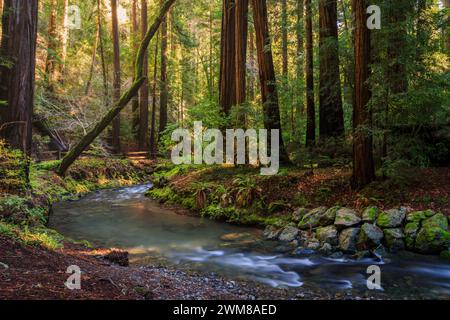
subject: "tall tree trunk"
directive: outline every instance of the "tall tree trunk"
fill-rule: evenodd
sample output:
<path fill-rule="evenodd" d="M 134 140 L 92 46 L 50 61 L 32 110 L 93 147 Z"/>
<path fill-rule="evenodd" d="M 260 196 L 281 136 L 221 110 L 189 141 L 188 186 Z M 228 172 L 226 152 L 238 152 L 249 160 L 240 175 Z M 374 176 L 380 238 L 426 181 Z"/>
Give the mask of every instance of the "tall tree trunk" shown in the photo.
<path fill-rule="evenodd" d="M 248 24 L 248 0 L 236 0 L 235 7 L 235 12 L 236 16 L 235 21 L 235 51 L 236 49 L 235 58 L 235 73 L 236 91 L 234 104 L 239 105 L 245 103 L 246 99 L 246 78 L 247 46 Z"/>
<path fill-rule="evenodd" d="M 355 17 L 354 27 L 355 45 L 354 43 L 355 57 L 355 69 L 353 111 L 353 167 L 352 186 L 355 188 L 361 188 L 373 181 L 375 179 L 371 129 L 372 119 L 372 113 L 368 104 L 371 97 L 371 92 L 368 82 L 370 71 L 369 65 L 371 60 L 371 33 L 366 24 L 367 19 L 366 8 L 367 10 L 366 0 L 352 0 L 353 13 Z"/>
<path fill-rule="evenodd" d="M 235 72 L 235 16 L 235 0 L 223 0 L 222 16 L 221 39 L 220 71 L 220 79 L 219 81 L 220 85 L 219 92 L 220 96 L 219 98 L 222 111 L 227 115 L 230 113 L 231 108 L 236 100 L 235 94 L 236 90 L 234 78 Z"/>
<path fill-rule="evenodd" d="M 135 63 L 135 81 L 127 91 L 123 94 L 118 102 L 112 106 L 112 107 L 101 120 L 97 123 L 95 127 L 84 136 L 79 143 L 72 148 L 62 161 L 56 172 L 61 176 L 65 175 L 66 171 L 81 154 L 101 133 L 131 100 L 133 96 L 137 94 L 145 79 L 143 76 L 144 57 L 151 40 L 157 31 L 163 19 L 175 1 L 176 0 L 166 0 L 152 26 L 148 30 L 141 43 Z"/>
<path fill-rule="evenodd" d="M 223 0 L 222 31 L 221 52 L 220 89 L 220 102 L 222 109 L 225 114 L 229 114 L 232 106 L 239 105 L 246 101 L 246 69 L 247 47 L 248 21 L 248 0 Z M 241 119 L 243 123 L 246 120 Z"/>
<path fill-rule="evenodd" d="M 66 65 L 67 53 L 68 43 L 69 37 L 68 18 L 69 11 L 68 13 L 69 5 L 69 0 L 63 0 L 63 15 L 62 28 L 63 28 L 61 36 L 61 58 L 59 77 L 59 82 L 63 82 L 64 81 Z"/>
<path fill-rule="evenodd" d="M 322 140 L 330 137 L 338 137 L 344 135 L 344 123 L 341 90 L 339 63 L 338 34 L 337 21 L 337 0 L 320 0 L 319 5 L 320 45 L 319 43 L 320 71 L 319 97 L 320 105 L 319 117 L 320 137 Z"/>
<path fill-rule="evenodd" d="M 8 143 L 11 147 L 22 150 L 27 155 L 31 155 L 33 99 L 34 93 L 36 47 L 38 16 L 38 0 L 5 0 L 2 21 L 2 37 L 0 53 L 4 58 L 11 62 L 11 66 L 0 65 L 0 100 L 6 101 L 6 106 L 1 107 L 0 116 L 0 134 Z"/>
<path fill-rule="evenodd" d="M 104 97 L 104 102 L 105 106 L 108 105 L 109 100 L 108 97 L 108 88 L 107 71 L 105 59 L 103 40 L 102 15 L 103 17 L 102 0 L 98 0 L 97 3 L 97 22 L 99 35 L 99 39 L 100 57 L 102 70 Z"/>
<path fill-rule="evenodd" d="M 312 13 L 311 0 L 304 0 L 305 12 L 305 34 L 306 38 L 305 47 L 305 66 L 306 88 L 307 116 L 306 141 L 306 146 L 309 147 L 313 146 L 315 143 L 315 133 L 316 129 L 315 120 L 315 110 L 314 93 L 313 56 L 313 38 L 312 17 Z"/>
<path fill-rule="evenodd" d="M 156 126 L 156 119 L 157 97 L 157 80 L 158 62 L 159 40 L 159 32 L 155 42 L 154 65 L 153 75 L 152 92 L 152 107 L 150 137 L 150 159 L 157 159 Z"/>
<path fill-rule="evenodd" d="M 96 62 L 97 50 L 98 45 L 100 38 L 100 30 L 97 25 L 97 29 L 95 41 L 94 43 L 92 56 L 90 69 L 87 82 L 86 81 L 85 94 L 87 95 L 90 93 L 89 92 L 91 85 L 93 75 Z"/>
<path fill-rule="evenodd" d="M 167 72 L 167 63 L 168 65 L 167 56 L 167 50 L 168 46 L 167 39 L 168 34 L 167 21 L 166 17 L 161 24 L 161 57 L 160 90 L 160 99 L 159 132 L 160 133 L 159 137 L 161 137 L 161 133 L 166 129 L 168 121 L 168 109 L 167 111 L 168 103 L 168 95 Z"/>
<path fill-rule="evenodd" d="M 113 95 L 114 101 L 112 102 L 116 103 L 120 100 L 121 90 L 121 71 L 120 58 L 119 27 L 117 11 L 117 0 L 111 0 L 112 22 L 113 48 L 114 73 L 113 80 L 114 93 Z M 120 113 L 113 119 L 112 134 L 112 145 L 116 153 L 119 153 L 121 148 L 120 139 Z"/>
<path fill-rule="evenodd" d="M 248 96 L 251 102 L 255 99 L 255 82 L 254 77 L 253 70 L 256 70 L 256 57 L 255 50 L 256 52 L 255 45 L 255 32 L 253 26 L 249 31 L 249 54 L 250 66 L 252 71 L 249 75 L 248 80 Z"/>
<path fill-rule="evenodd" d="M 255 27 L 260 80 L 261 90 L 261 94 L 264 112 L 264 122 L 265 128 L 269 130 L 278 129 L 280 133 L 280 148 L 279 152 L 280 156 L 280 163 L 289 165 L 290 161 L 284 145 L 280 117 L 280 112 L 278 102 L 278 97 L 271 45 L 266 0 L 252 0 L 253 15 Z"/>
<path fill-rule="evenodd" d="M 281 4 L 282 10 L 281 9 L 282 21 L 282 72 L 283 76 L 287 81 L 288 73 L 288 21 L 287 4 L 287 0 L 281 0 Z"/>
<path fill-rule="evenodd" d="M 299 89 L 302 82 L 303 84 L 304 74 L 304 69 L 303 67 L 304 63 L 304 59 L 302 59 L 304 48 L 304 21 L 303 23 L 304 17 L 304 0 L 297 0 L 297 24 L 296 28 L 297 48 L 296 70 L 297 84 Z M 303 101 L 300 94 L 298 94 L 297 109 L 297 114 L 304 115 L 304 106 Z"/>
<path fill-rule="evenodd" d="M 131 37 L 133 52 L 133 56 L 137 55 L 139 47 L 139 39 L 141 38 L 139 33 L 138 12 L 138 0 L 132 0 L 131 15 L 131 32 L 132 36 Z M 132 100 L 131 105 L 132 103 L 132 131 L 135 138 L 139 145 L 139 122 L 140 114 L 139 103 L 139 99 L 136 95 Z"/>
<path fill-rule="evenodd" d="M 143 73 L 144 77 L 146 78 L 140 92 L 140 96 L 139 107 L 140 111 L 139 116 L 139 150 L 146 150 L 148 145 L 147 137 L 148 135 L 148 114 L 149 96 L 148 79 L 147 81 L 148 73 L 148 51 L 147 49 L 144 56 Z M 148 26 L 147 19 L 147 11 L 148 9 L 147 4 L 147 0 L 141 0 L 141 27 L 142 37 L 143 39 L 147 31 Z"/>
<path fill-rule="evenodd" d="M 51 0 L 50 5 L 50 16 L 48 25 L 47 42 L 47 53 L 45 69 L 46 82 L 46 86 L 49 91 L 54 91 L 55 70 L 57 54 L 57 39 L 56 24 L 56 20 L 57 0 Z"/>

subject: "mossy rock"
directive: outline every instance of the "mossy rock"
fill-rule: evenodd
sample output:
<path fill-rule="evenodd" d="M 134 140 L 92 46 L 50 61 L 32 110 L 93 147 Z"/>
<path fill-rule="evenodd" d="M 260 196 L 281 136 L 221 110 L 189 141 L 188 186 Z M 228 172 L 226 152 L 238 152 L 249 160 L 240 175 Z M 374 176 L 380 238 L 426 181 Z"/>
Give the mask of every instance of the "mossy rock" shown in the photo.
<path fill-rule="evenodd" d="M 438 253 L 443 250 L 447 249 L 450 245 L 450 231 L 434 226 L 426 225 L 421 229 L 417 235 L 415 244 L 415 248 L 418 252 L 423 253 L 429 254 Z"/>
<path fill-rule="evenodd" d="M 441 228 L 445 230 L 448 229 L 448 221 L 446 217 L 441 213 L 439 213 L 427 219 L 423 222 L 423 226 L 426 227 L 437 227 Z"/>
<path fill-rule="evenodd" d="M 339 208 L 335 207 L 328 209 L 325 207 L 321 207 L 314 209 L 305 214 L 298 225 L 300 229 L 306 229 L 315 228 L 321 226 L 325 226 L 333 224 L 335 218 L 336 212 Z"/>
<path fill-rule="evenodd" d="M 341 208 L 336 212 L 336 216 L 334 224 L 339 228 L 343 228 L 350 227 L 357 225 L 361 222 L 361 219 L 359 215 L 355 210 L 347 208 Z"/>
<path fill-rule="evenodd" d="M 337 230 L 335 226 L 328 226 L 326 227 L 322 227 L 317 229 L 316 232 L 317 239 L 319 240 L 321 244 L 327 243 L 331 245 L 336 246 L 338 243 L 339 239 L 339 235 Z"/>
<path fill-rule="evenodd" d="M 362 216 L 362 220 L 365 222 L 375 222 L 379 216 L 380 210 L 378 207 L 374 206 L 369 206 L 371 207 L 367 207 L 363 212 Z"/>
<path fill-rule="evenodd" d="M 371 248 L 378 247 L 381 243 L 382 238 L 383 240 L 384 235 L 382 230 L 378 227 L 372 224 L 368 223 L 364 223 L 361 228 L 359 235 L 358 234 L 357 245 L 358 249 L 363 250 Z"/>
<path fill-rule="evenodd" d="M 406 215 L 406 212 L 402 209 L 393 209 L 381 212 L 377 220 L 377 225 L 382 228 L 396 228 L 402 225 Z"/>
<path fill-rule="evenodd" d="M 297 223 L 301 221 L 304 216 L 308 213 L 308 210 L 305 208 L 299 208 L 293 212 L 291 218 L 292 221 Z"/>
<path fill-rule="evenodd" d="M 417 234 L 420 228 L 420 222 L 411 222 L 407 223 L 404 229 L 406 246 L 409 250 L 413 249 L 415 244 L 415 240 L 417 236 Z"/>
<path fill-rule="evenodd" d="M 431 210 L 427 210 L 425 211 L 418 211 L 412 212 L 407 215 L 406 220 L 408 222 L 420 222 L 426 219 L 435 215 L 435 212 Z"/>
<path fill-rule="evenodd" d="M 404 240 L 405 236 L 403 232 L 400 228 L 392 228 L 388 229 L 384 229 L 385 242 L 390 251 L 395 252 L 400 251 L 405 249 L 405 247 Z"/>

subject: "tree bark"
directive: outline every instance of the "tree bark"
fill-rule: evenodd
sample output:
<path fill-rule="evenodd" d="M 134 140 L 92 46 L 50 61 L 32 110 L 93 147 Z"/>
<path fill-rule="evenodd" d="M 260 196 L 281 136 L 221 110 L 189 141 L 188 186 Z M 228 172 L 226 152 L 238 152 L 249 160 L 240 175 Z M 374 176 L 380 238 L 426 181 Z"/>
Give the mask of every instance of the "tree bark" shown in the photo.
<path fill-rule="evenodd" d="M 153 24 L 147 32 L 141 43 L 135 63 L 135 81 L 127 91 L 122 96 L 119 101 L 115 104 L 113 106 L 94 128 L 85 136 L 81 140 L 63 159 L 57 171 L 59 175 L 63 176 L 69 167 L 111 122 L 130 101 L 134 95 L 136 95 L 143 83 L 145 79 L 143 76 L 144 56 L 151 40 L 157 31 L 163 19 L 175 1 L 176 0 L 167 0 L 161 9 L 159 14 Z"/>
<path fill-rule="evenodd" d="M 290 161 L 284 145 L 280 117 L 280 112 L 278 102 L 278 97 L 271 45 L 268 20 L 266 0 L 252 0 L 252 5 L 255 28 L 260 81 L 262 102 L 263 103 L 264 117 L 264 124 L 266 129 L 271 130 L 275 129 L 279 130 L 280 136 L 280 148 L 279 152 L 280 156 L 280 163 L 289 165 Z"/>
<path fill-rule="evenodd" d="M 168 44 L 167 39 L 168 33 L 167 22 L 167 18 L 165 18 L 162 23 L 161 28 L 161 59 L 160 82 L 160 98 L 159 131 L 159 138 L 161 137 L 161 133 L 166 129 L 168 121 L 168 112 L 167 108 L 168 104 L 168 95 L 167 72 L 167 52 Z"/>
<path fill-rule="evenodd" d="M 85 89 L 85 94 L 88 96 L 91 85 L 93 74 L 96 62 L 97 50 L 98 45 L 100 38 L 100 30 L 97 25 L 97 31 L 95 41 L 94 43 L 92 56 L 90 69 L 88 78 Z"/>
<path fill-rule="evenodd" d="M 288 23 L 287 4 L 287 0 L 281 0 L 281 4 L 282 10 L 281 9 L 282 21 L 282 70 L 283 78 L 284 76 L 286 81 L 287 80 L 288 74 Z"/>
<path fill-rule="evenodd" d="M 355 64 L 354 68 L 355 72 L 354 87 L 353 110 L 353 167 L 352 186 L 357 189 L 363 187 L 371 182 L 375 179 L 371 129 L 372 121 L 372 113 L 368 104 L 371 97 L 371 92 L 368 82 L 370 71 L 369 65 L 371 60 L 371 32 L 366 26 L 367 16 L 366 11 L 367 7 L 366 0 L 352 0 L 353 13 L 355 17 L 354 28 L 355 28 L 354 35 Z"/>
<path fill-rule="evenodd" d="M 136 56 L 139 48 L 139 41 L 138 41 L 140 37 L 139 33 L 138 14 L 138 0 L 132 0 L 131 17 L 131 32 L 132 36 L 131 39 L 132 41 L 133 55 Z M 139 125 L 140 114 L 139 103 L 139 99 L 136 95 L 132 100 L 131 105 L 132 103 L 132 131 L 135 138 L 139 145 L 139 129 L 140 123 Z"/>
<path fill-rule="evenodd" d="M 246 99 L 246 84 L 247 50 L 248 21 L 248 0 L 236 0 L 235 7 L 235 46 L 236 53 L 235 54 L 235 73 L 236 91 L 234 104 L 239 105 L 245 103 Z"/>
<path fill-rule="evenodd" d="M 157 98 L 157 82 L 158 62 L 159 40 L 159 32 L 155 42 L 154 65 L 153 77 L 152 98 L 152 107 L 150 137 L 150 159 L 156 159 L 157 157 L 156 131 L 156 114 L 157 102 L 156 104 Z"/>
<path fill-rule="evenodd" d="M 113 97 L 113 102 L 116 103 L 120 100 L 121 90 L 121 72 L 120 57 L 119 28 L 117 12 L 117 0 L 111 0 L 112 22 L 113 49 L 114 54 L 113 55 L 114 66 L 113 85 L 114 90 Z M 112 145 L 116 153 L 119 153 L 121 149 L 120 136 L 120 113 L 113 119 L 112 132 Z"/>
<path fill-rule="evenodd" d="M 139 109 L 139 151 L 147 150 L 148 143 L 147 139 L 148 135 L 148 116 L 149 94 L 149 84 L 147 79 L 148 75 L 148 51 L 147 49 L 144 56 L 143 69 L 143 75 L 145 79 L 144 83 L 140 90 Z M 147 11 L 148 9 L 147 4 L 147 0 L 141 0 L 141 26 L 142 38 L 144 38 L 146 32 L 148 27 L 147 18 Z"/>
<path fill-rule="evenodd" d="M 36 48 L 38 17 L 38 0 L 5 0 L 2 21 L 2 38 L 0 52 L 3 58 L 12 63 L 9 66 L 4 64 L 0 65 L 0 100 L 6 101 L 6 106 L 2 106 L 0 110 L 0 134 L 8 143 L 11 147 L 22 150 L 28 157 L 31 153 L 32 133 L 32 121 L 34 90 Z"/>
<path fill-rule="evenodd" d="M 50 15 L 48 27 L 47 40 L 47 53 L 45 69 L 46 83 L 46 88 L 50 91 L 54 91 L 55 70 L 57 54 L 57 41 L 56 22 L 56 18 L 57 0 L 51 0 L 50 5 Z"/>
<path fill-rule="evenodd" d="M 339 63 L 338 35 L 337 20 L 337 0 L 319 0 L 319 7 L 320 42 L 319 46 L 320 70 L 319 99 L 320 103 L 319 118 L 320 138 L 324 139 L 343 136 L 344 132 L 344 122 L 342 102 Z"/>
<path fill-rule="evenodd" d="M 63 28 L 61 36 L 61 57 L 59 77 L 59 82 L 63 82 L 65 77 L 66 63 L 67 55 L 67 51 L 69 36 L 69 29 L 67 25 L 68 21 L 68 18 L 69 0 L 63 0 L 63 15 L 62 28 Z"/>
<path fill-rule="evenodd" d="M 235 0 L 223 0 L 222 16 L 221 39 L 220 71 L 220 77 L 219 81 L 220 85 L 219 92 L 220 95 L 219 100 L 222 111 L 227 115 L 230 113 L 231 108 L 236 100 L 235 93 L 236 92 L 234 79 L 235 69 Z"/>
<path fill-rule="evenodd" d="M 312 147 L 315 143 L 315 133 L 316 129 L 315 118 L 314 86 L 313 63 L 313 40 L 312 17 L 312 13 L 311 0 L 304 0 L 305 12 L 305 33 L 306 37 L 305 48 L 305 66 L 306 88 L 307 116 L 306 143 L 306 147 Z"/>
<path fill-rule="evenodd" d="M 297 84 L 297 88 L 301 88 L 300 87 L 303 82 L 304 76 L 304 69 L 303 67 L 304 63 L 304 59 L 302 59 L 304 48 L 304 25 L 303 21 L 304 17 L 304 0 L 297 0 L 297 24 L 296 28 L 297 48 L 296 70 Z M 297 114 L 304 115 L 304 107 L 303 100 L 300 94 L 298 94 L 297 109 Z"/>
<path fill-rule="evenodd" d="M 101 2 L 102 4 L 102 0 L 98 0 L 97 3 L 97 20 L 99 36 L 99 41 L 100 55 L 102 70 L 104 97 L 103 96 L 105 105 L 108 105 L 109 100 L 108 97 L 108 88 L 107 71 L 105 59 L 103 40 L 103 35 L 102 20 L 103 12 Z"/>

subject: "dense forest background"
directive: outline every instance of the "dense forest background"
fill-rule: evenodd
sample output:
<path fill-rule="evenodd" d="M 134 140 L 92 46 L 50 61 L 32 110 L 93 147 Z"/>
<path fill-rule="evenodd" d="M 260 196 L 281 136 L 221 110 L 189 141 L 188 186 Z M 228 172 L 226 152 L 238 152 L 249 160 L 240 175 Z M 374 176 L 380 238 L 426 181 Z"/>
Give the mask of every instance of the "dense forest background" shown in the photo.
<path fill-rule="evenodd" d="M 176 1 L 162 22 L 147 49 L 142 72 L 147 77 L 139 92 L 112 123 L 89 148 L 89 154 L 102 155 L 144 151 L 151 157 L 167 156 L 172 145 L 170 134 L 174 128 L 191 126 L 194 121 L 201 120 L 206 128 L 282 128 L 282 161 L 302 166 L 351 165 L 353 156 L 353 181 L 356 188 L 372 181 L 376 177 L 400 177 L 405 170 L 412 167 L 448 166 L 450 141 L 449 118 L 449 1 L 423 0 L 326 1 L 312 0 L 238 0 L 208 1 Z M 45 150 L 67 151 L 95 126 L 135 79 L 135 59 L 140 43 L 150 24 L 160 13 L 163 1 L 46 0 L 29 2 L 1 0 L 3 15 L 2 28 L 1 75 L 2 125 L 0 135 L 38 159 L 49 157 Z M 22 115 L 7 110 L 23 107 L 31 98 L 33 128 L 32 143 L 14 142 Z M 8 28 L 10 9 L 24 4 L 22 19 L 37 19 L 36 52 L 32 52 L 33 30 Z M 381 29 L 369 30 L 366 26 L 368 4 L 381 7 Z M 11 74 L 28 73 L 31 81 L 13 87 Z M 20 58 L 14 57 L 14 46 L 7 42 L 15 36 L 22 49 Z M 81 27 L 71 27 L 74 18 L 73 4 L 79 8 Z M 35 56 L 35 79 L 31 76 L 33 64 L 25 62 Z M 13 66 L 16 59 L 22 59 L 19 67 Z M 22 98 L 12 104 L 14 95 Z"/>

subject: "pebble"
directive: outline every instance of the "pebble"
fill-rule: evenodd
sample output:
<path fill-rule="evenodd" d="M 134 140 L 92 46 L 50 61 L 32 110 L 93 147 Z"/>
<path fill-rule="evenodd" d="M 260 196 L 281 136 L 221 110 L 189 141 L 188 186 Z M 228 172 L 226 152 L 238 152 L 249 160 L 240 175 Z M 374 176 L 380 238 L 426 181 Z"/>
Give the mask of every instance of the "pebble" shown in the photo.
<path fill-rule="evenodd" d="M 9 269 L 9 266 L 7 264 L 0 262 L 0 266 L 4 268 L 5 269 Z"/>

